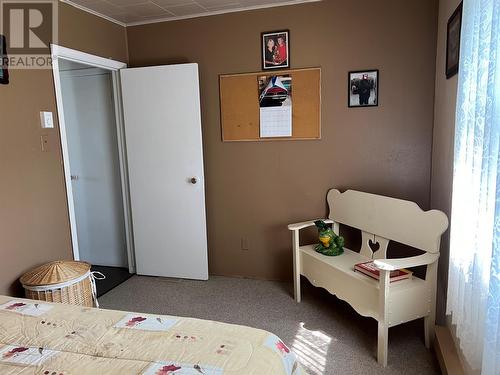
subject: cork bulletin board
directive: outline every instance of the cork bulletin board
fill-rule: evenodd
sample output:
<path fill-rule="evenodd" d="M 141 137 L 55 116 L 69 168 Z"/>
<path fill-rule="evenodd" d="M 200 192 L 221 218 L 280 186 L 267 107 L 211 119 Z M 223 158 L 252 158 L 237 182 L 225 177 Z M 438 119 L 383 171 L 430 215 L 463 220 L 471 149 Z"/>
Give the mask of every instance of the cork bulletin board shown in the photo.
<path fill-rule="evenodd" d="M 219 76 L 222 137 L 222 141 L 263 141 L 320 139 L 321 135 L 321 68 L 308 68 L 304 69 L 298 69 L 227 75 Z M 260 138 L 260 115 L 259 100 L 258 77 L 264 75 L 288 75 L 292 77 L 293 86 L 292 125 L 292 137 L 286 137 Z"/>

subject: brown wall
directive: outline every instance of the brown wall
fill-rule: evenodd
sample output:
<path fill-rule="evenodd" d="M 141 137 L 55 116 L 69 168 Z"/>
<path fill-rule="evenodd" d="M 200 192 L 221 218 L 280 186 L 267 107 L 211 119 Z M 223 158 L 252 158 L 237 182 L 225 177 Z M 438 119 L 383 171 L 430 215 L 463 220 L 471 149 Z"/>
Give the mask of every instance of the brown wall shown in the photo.
<path fill-rule="evenodd" d="M 457 82 L 458 74 L 447 80 L 445 74 L 447 21 L 460 2 L 460 0 L 440 0 L 439 8 L 436 65 L 435 98 L 433 144 L 431 188 L 431 207 L 442 210 L 450 217 L 453 167 L 455 109 L 456 105 Z M 447 286 L 449 251 L 449 230 L 442 238 L 441 254 L 439 266 L 437 318 L 439 323 L 443 324 L 445 315 Z"/>
<path fill-rule="evenodd" d="M 437 2 L 432 0 L 360 2 L 326 0 L 325 2 L 132 27 L 125 29 L 64 4 L 60 6 L 60 45 L 120 60 L 127 60 L 127 36 L 129 40 L 130 60 L 133 66 L 195 61 L 200 64 L 210 263 L 211 273 L 275 279 L 289 278 L 291 271 L 290 236 L 286 229 L 286 223 L 326 215 L 325 194 L 330 187 L 351 188 L 415 200 L 425 209 L 429 206 Z M 71 257 L 70 240 L 58 134 L 58 129 L 42 131 L 39 127 L 38 112 L 43 109 L 56 112 L 51 71 L 13 71 L 10 86 L 0 86 L 0 105 L 2 136 L 0 140 L 0 169 L 2 176 L 0 187 L 0 293 L 12 292 L 11 286 L 22 272 L 37 264 L 53 259 Z M 292 67 L 322 66 L 323 79 L 322 141 L 242 143 L 222 143 L 219 123 L 218 74 L 260 70 L 260 31 L 290 28 Z M 378 108 L 347 109 L 347 71 L 365 69 L 380 69 L 380 104 Z M 50 138 L 50 152 L 40 152 L 39 136 L 47 133 Z M 240 250 L 241 237 L 247 237 L 250 251 Z"/>
<path fill-rule="evenodd" d="M 10 85 L 0 85 L 0 174 L 0 294 L 19 292 L 16 280 L 21 274 L 36 265 L 54 259 L 72 259 L 69 228 L 58 129 L 41 130 L 39 122 L 39 111 L 43 110 L 56 111 L 52 74 L 51 70 L 10 70 L 11 81 Z M 65 46 L 100 55 L 126 61 L 127 57 L 125 28 L 80 11 L 66 4 L 59 4 L 59 44 Z M 40 152 L 40 135 L 49 135 L 49 152 Z"/>
<path fill-rule="evenodd" d="M 356 189 L 414 200 L 424 208 L 429 208 L 435 71 L 437 0 L 395 1 L 391 0 L 369 1 L 326 0 L 322 2 L 133 27 L 127 28 L 130 63 L 134 66 L 188 62 L 198 62 L 200 68 L 210 269 L 212 274 L 278 279 L 290 278 L 291 272 L 291 240 L 285 226 L 289 223 L 326 215 L 325 194 L 330 187 Z M 293 68 L 322 66 L 322 141 L 306 141 L 222 143 L 219 115 L 218 75 L 222 73 L 236 73 L 260 70 L 260 32 L 288 28 L 291 34 L 291 60 Z M 347 109 L 347 72 L 354 69 L 380 69 L 380 104 L 378 108 Z M 248 238 L 250 251 L 240 250 L 242 237 Z"/>
<path fill-rule="evenodd" d="M 59 10 L 59 33 L 60 45 L 104 57 L 124 62 L 128 62 L 128 55 L 126 39 L 126 29 L 121 26 L 80 10 L 64 3 L 60 3 Z"/>

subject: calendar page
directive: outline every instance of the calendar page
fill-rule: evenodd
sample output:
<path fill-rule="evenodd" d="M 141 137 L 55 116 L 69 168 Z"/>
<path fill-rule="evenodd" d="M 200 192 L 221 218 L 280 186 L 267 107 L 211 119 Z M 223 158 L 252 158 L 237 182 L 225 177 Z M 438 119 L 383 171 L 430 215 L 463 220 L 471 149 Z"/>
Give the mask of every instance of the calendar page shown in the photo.
<path fill-rule="evenodd" d="M 291 106 L 287 106 L 285 107 L 276 107 L 260 108 L 260 137 L 281 137 L 292 136 L 292 113 Z"/>
<path fill-rule="evenodd" d="M 278 76 L 258 76 L 259 89 L 260 125 L 260 137 L 264 138 L 273 137 L 292 137 L 292 77 L 288 75 L 282 75 Z"/>

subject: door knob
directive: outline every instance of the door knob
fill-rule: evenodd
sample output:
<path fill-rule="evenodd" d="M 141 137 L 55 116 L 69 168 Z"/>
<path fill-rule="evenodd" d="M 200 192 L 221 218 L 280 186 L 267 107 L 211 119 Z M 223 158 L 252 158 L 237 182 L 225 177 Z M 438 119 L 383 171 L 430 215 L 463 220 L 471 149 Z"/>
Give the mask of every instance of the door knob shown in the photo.
<path fill-rule="evenodd" d="M 196 177 L 192 177 L 190 180 L 190 181 L 192 184 L 196 184 L 198 180 L 197 179 Z"/>

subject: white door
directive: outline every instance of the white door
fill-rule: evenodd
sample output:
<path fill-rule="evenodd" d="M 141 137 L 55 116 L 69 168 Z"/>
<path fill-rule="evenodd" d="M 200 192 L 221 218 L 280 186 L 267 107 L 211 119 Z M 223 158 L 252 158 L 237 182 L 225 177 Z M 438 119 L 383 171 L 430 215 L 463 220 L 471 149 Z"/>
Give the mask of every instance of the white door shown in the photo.
<path fill-rule="evenodd" d="M 146 275 L 208 280 L 208 267 L 203 164 L 198 68 L 197 64 L 173 65 L 126 69 L 120 71 L 122 89 L 125 135 L 126 139 L 136 263 L 137 274 Z"/>
<path fill-rule="evenodd" d="M 124 213 L 117 138 L 111 73 L 105 70 L 80 66 L 72 70 L 61 71 L 60 75 L 66 134 L 68 148 L 75 216 L 78 236 L 79 259 L 83 260 L 95 265 L 124 267 L 128 266 L 125 230 Z"/>

